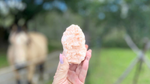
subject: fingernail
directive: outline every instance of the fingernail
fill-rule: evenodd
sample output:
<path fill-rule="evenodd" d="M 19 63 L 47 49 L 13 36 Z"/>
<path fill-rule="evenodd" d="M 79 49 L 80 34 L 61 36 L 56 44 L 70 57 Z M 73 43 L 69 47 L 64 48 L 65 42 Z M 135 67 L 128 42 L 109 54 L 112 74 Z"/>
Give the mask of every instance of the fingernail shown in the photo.
<path fill-rule="evenodd" d="M 85 45 L 87 49 L 88 47 L 87 43 L 86 45 Z"/>
<path fill-rule="evenodd" d="M 60 63 L 63 64 L 63 59 L 62 54 L 60 54 L 59 59 L 60 59 Z"/>
<path fill-rule="evenodd" d="M 89 52 L 92 52 L 91 48 L 90 50 L 89 48 Z"/>

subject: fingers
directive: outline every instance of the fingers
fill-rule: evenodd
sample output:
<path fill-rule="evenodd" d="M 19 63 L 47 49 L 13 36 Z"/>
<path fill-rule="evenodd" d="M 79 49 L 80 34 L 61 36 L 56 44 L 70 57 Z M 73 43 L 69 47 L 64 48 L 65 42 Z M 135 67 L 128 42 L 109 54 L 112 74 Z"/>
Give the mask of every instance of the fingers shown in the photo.
<path fill-rule="evenodd" d="M 75 71 L 78 65 L 76 64 L 70 64 L 69 69 L 69 70 L 74 71 Z"/>
<path fill-rule="evenodd" d="M 66 57 L 62 54 L 60 54 L 60 58 L 59 56 L 60 60 L 59 65 L 55 74 L 53 84 L 57 84 L 61 82 L 59 81 L 62 81 L 63 78 L 64 80 L 67 76 L 68 71 L 69 67 L 68 61 L 67 61 Z"/>
<path fill-rule="evenodd" d="M 86 43 L 85 45 L 86 49 L 88 49 L 88 45 Z"/>
<path fill-rule="evenodd" d="M 90 50 L 86 52 L 86 56 L 85 59 L 81 62 L 82 63 L 78 65 L 76 70 L 76 74 L 79 75 L 81 71 L 82 68 L 84 68 L 83 65 L 84 63 L 84 67 L 86 63 L 85 62 L 86 58 L 88 61 L 91 57 L 92 56 L 88 53 L 92 51 Z M 87 60 L 86 62 L 88 62 Z"/>
<path fill-rule="evenodd" d="M 81 82 L 85 82 L 85 80 L 87 73 L 89 65 L 89 63 L 91 56 L 92 50 L 91 49 L 87 51 L 85 60 L 83 62 L 82 67 L 80 71 L 79 78 Z"/>
<path fill-rule="evenodd" d="M 79 79 L 75 72 L 74 71 L 70 71 L 69 69 L 68 74 L 68 80 L 73 84 L 83 84 Z"/>
<path fill-rule="evenodd" d="M 93 50 L 89 49 L 86 54 L 86 59 L 90 59 L 91 57 L 92 51 Z"/>
<path fill-rule="evenodd" d="M 76 74 L 79 75 L 81 71 L 83 62 L 82 60 L 81 64 L 78 65 L 76 70 Z"/>

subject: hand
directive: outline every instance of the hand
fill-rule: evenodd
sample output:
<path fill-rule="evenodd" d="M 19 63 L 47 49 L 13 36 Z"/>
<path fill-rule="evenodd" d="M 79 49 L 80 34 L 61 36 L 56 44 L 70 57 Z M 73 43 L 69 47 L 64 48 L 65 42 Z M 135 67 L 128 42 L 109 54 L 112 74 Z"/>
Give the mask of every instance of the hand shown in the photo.
<path fill-rule="evenodd" d="M 89 63 L 91 56 L 92 50 L 90 49 L 86 52 L 86 56 L 85 59 L 80 63 L 82 64 L 70 64 L 70 66 L 66 58 L 63 54 L 60 54 L 60 61 L 56 72 L 54 77 L 53 84 L 84 84 L 86 77 L 88 69 Z M 86 44 L 86 48 L 88 49 L 88 47 Z"/>

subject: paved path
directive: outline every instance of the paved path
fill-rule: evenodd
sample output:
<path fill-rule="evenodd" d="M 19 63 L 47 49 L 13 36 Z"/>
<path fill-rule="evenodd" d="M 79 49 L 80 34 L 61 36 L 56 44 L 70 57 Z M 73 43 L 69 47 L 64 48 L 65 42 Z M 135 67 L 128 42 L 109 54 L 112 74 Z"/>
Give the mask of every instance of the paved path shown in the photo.
<path fill-rule="evenodd" d="M 58 64 L 59 58 L 59 53 L 62 51 L 57 51 L 50 53 L 48 56 L 46 63 L 46 69 L 45 74 L 47 75 L 45 75 L 47 80 L 50 78 L 52 78 L 56 70 Z M 16 84 L 15 80 L 15 76 L 13 72 L 11 67 L 5 67 L 7 68 L 0 69 L 0 84 Z M 25 83 L 26 77 L 25 76 L 27 72 L 26 70 L 23 70 L 19 73 L 24 75 L 21 77 L 21 81 L 25 84 L 27 83 Z M 37 76 L 38 78 L 37 74 L 35 74 L 34 78 L 36 81 Z"/>

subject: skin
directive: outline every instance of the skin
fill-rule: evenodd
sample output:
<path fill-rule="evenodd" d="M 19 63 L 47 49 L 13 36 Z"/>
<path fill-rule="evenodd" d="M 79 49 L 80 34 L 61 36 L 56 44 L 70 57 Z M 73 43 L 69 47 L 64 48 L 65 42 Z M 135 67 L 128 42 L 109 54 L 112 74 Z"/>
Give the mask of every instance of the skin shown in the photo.
<path fill-rule="evenodd" d="M 55 74 L 54 79 L 52 84 L 84 84 L 86 77 L 89 65 L 90 57 L 91 59 L 92 50 L 90 49 L 86 52 L 86 56 L 85 59 L 80 63 L 82 64 L 69 64 L 66 58 L 63 54 L 60 54 L 60 61 L 58 65 L 57 70 Z M 86 48 L 88 49 L 88 47 L 86 44 Z"/>

